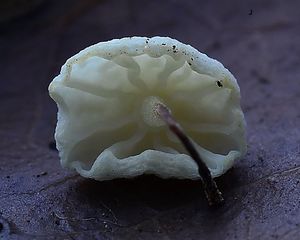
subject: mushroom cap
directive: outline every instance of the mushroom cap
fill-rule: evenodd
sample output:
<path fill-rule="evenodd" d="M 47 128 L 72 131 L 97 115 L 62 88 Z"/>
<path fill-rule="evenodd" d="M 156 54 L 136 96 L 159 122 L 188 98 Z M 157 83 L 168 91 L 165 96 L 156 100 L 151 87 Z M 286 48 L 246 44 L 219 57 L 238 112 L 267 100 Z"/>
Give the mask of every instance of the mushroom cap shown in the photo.
<path fill-rule="evenodd" d="M 144 174 L 154 174 L 164 178 L 174 177 L 178 178 L 199 179 L 196 163 L 188 154 L 179 141 L 162 122 L 151 113 L 151 105 L 156 98 L 170 108 L 174 117 L 181 125 L 194 144 L 201 157 L 210 170 L 213 177 L 220 176 L 232 167 L 235 159 L 243 157 L 246 152 L 245 121 L 240 105 L 240 89 L 234 76 L 219 62 L 198 51 L 193 47 L 167 37 L 130 37 L 103 42 L 90 46 L 72 57 L 63 65 L 60 74 L 49 84 L 49 94 L 58 105 L 58 118 L 55 137 L 62 166 L 76 169 L 82 176 L 99 180 L 106 180 L 116 178 L 129 178 Z"/>

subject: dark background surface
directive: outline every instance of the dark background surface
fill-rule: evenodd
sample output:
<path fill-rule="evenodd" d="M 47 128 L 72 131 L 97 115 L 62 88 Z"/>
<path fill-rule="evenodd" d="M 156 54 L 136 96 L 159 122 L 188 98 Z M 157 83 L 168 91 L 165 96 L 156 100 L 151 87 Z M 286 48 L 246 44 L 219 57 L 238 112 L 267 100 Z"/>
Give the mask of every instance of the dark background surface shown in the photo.
<path fill-rule="evenodd" d="M 26 8 L 23 1 L 19 0 L 17 12 L 8 7 L 0 9 L 0 189 L 0 238 L 21 239 L 240 239 L 299 239 L 300 233 L 300 122 L 300 13 L 300 2 L 296 0 L 278 1 L 263 0 L 243 1 L 179 1 L 174 0 L 160 1 L 119 1 L 115 0 L 63 1 L 35 1 L 34 6 Z M 86 47 L 97 42 L 131 35 L 152 36 L 170 36 L 195 47 L 222 62 L 238 79 L 242 93 L 242 105 L 248 125 L 248 142 L 249 148 L 247 156 L 236 163 L 233 169 L 216 180 L 226 199 L 226 204 L 217 210 L 209 209 L 199 183 L 194 181 L 164 180 L 151 176 L 143 176 L 136 179 L 99 182 L 82 178 L 75 173 L 61 168 L 57 152 L 51 148 L 56 120 L 56 106 L 48 96 L 47 87 L 66 59 Z"/>

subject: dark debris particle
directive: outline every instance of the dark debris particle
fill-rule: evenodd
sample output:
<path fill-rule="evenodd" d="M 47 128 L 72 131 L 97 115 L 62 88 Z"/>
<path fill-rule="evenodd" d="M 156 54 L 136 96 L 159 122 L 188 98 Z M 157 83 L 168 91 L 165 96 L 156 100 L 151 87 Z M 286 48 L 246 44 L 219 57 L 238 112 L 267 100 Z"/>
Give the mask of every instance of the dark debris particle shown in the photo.
<path fill-rule="evenodd" d="M 191 56 L 191 61 L 193 61 L 194 60 Z"/>
<path fill-rule="evenodd" d="M 165 44 L 167 43 L 162 43 L 163 46 L 167 45 Z"/>
<path fill-rule="evenodd" d="M 51 143 L 50 141 L 48 145 L 49 149 L 54 150 L 58 150 L 56 149 L 56 145 L 55 141 L 51 141 Z"/>
<path fill-rule="evenodd" d="M 8 179 L 11 177 L 9 175 L 5 177 Z"/>
<path fill-rule="evenodd" d="M 218 87 L 221 87 L 219 88 L 223 87 L 223 84 L 221 80 L 218 80 L 216 83 Z"/>
<path fill-rule="evenodd" d="M 176 48 L 176 46 L 174 45 L 172 47 L 174 51 Z"/>
<path fill-rule="evenodd" d="M 191 67 L 192 64 L 189 62 L 188 63 Z"/>
<path fill-rule="evenodd" d="M 3 229 L 4 228 L 2 223 L 0 221 L 0 233 Z"/>
<path fill-rule="evenodd" d="M 265 161 L 263 160 L 265 159 L 261 156 L 258 156 L 258 160 L 261 162 Z"/>
<path fill-rule="evenodd" d="M 42 172 L 41 173 L 36 175 L 37 179 L 38 178 L 42 176 L 44 176 L 48 174 L 48 172 L 44 172 L 46 171 Z"/>
<path fill-rule="evenodd" d="M 59 220 L 55 220 L 54 222 L 56 225 L 60 225 L 60 221 Z"/>
<path fill-rule="evenodd" d="M 250 9 L 249 13 L 247 14 L 249 15 L 253 15 L 253 9 Z"/>
<path fill-rule="evenodd" d="M 270 80 L 267 78 L 262 76 L 261 75 L 258 79 L 259 82 L 263 84 L 270 84 Z"/>

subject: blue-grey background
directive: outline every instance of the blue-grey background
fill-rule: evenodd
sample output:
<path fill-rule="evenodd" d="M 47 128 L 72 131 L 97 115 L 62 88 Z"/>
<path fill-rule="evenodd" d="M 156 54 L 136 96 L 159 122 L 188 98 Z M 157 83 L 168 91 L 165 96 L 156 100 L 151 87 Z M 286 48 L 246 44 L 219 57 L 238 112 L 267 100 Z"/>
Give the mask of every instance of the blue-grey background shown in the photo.
<path fill-rule="evenodd" d="M 7 239 L 218 239 L 299 239 L 300 233 L 300 158 L 300 43 L 300 2 L 296 0 L 251 0 L 247 1 L 233 0 L 229 1 L 173 0 L 158 1 L 132 0 L 123 1 L 111 0 L 37 0 L 33 1 L 17 0 L 7 1 L 1 0 L 0 8 L 0 238 Z M 227 202 L 220 209 L 209 209 L 199 182 L 178 180 L 163 180 L 150 175 L 131 180 L 119 180 L 100 182 L 84 179 L 74 172 L 60 168 L 57 151 L 53 149 L 53 135 L 56 122 L 56 106 L 48 96 L 47 87 L 66 59 L 89 45 L 102 41 L 132 35 L 145 36 L 169 36 L 192 45 L 208 55 L 221 61 L 238 78 L 242 95 L 242 105 L 248 125 L 248 153 L 246 157 L 238 161 L 233 169 L 217 180 Z"/>

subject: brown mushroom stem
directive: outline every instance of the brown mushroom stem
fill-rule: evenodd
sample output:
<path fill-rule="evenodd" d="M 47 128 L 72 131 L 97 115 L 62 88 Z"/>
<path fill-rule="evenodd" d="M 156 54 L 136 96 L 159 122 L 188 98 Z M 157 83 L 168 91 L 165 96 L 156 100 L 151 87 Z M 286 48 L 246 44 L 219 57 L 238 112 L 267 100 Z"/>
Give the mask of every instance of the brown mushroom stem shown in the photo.
<path fill-rule="evenodd" d="M 208 168 L 196 150 L 192 143 L 179 124 L 173 117 L 169 109 L 165 105 L 161 103 L 157 103 L 157 107 L 156 110 L 159 115 L 169 127 L 172 132 L 179 138 L 181 142 L 194 160 L 198 166 L 198 171 L 202 181 L 207 199 L 210 206 L 215 206 L 220 204 L 224 202 L 224 198 L 223 198 L 221 193 L 212 177 L 210 172 Z"/>

